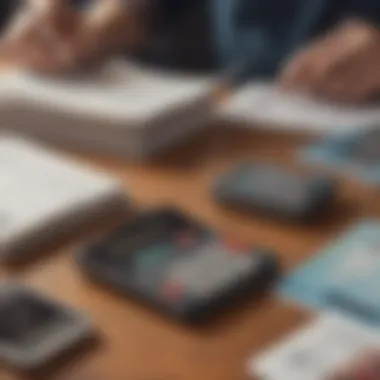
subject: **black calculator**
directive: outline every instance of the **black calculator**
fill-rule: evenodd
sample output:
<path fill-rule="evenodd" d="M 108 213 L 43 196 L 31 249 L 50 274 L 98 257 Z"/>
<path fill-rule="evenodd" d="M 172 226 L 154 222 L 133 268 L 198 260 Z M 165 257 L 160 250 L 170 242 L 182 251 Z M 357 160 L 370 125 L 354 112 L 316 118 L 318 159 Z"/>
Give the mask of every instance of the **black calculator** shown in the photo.
<path fill-rule="evenodd" d="M 322 176 L 310 173 L 297 173 L 289 169 L 273 165 L 249 162 L 245 162 L 237 165 L 217 181 L 213 189 L 213 196 L 219 204 L 233 208 L 239 211 L 250 212 L 254 211 L 268 216 L 285 220 L 301 222 L 311 221 L 318 217 L 332 206 L 335 196 L 335 182 L 327 176 Z"/>
<path fill-rule="evenodd" d="M 278 276 L 278 266 L 275 256 L 265 250 L 254 248 L 237 241 L 219 238 L 214 233 L 186 215 L 171 209 L 162 209 L 140 215 L 135 220 L 128 222 L 112 234 L 86 247 L 78 256 L 79 265 L 94 280 L 107 285 L 125 295 L 132 295 L 161 311 L 184 322 L 193 323 L 205 321 L 219 310 L 241 297 L 262 294 Z"/>

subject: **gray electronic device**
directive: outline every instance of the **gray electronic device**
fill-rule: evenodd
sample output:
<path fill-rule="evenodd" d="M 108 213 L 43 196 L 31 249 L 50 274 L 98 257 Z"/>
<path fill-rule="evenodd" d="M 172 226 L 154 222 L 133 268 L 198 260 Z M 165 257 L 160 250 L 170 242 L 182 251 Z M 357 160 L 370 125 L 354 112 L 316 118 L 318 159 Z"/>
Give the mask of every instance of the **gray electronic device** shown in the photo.
<path fill-rule="evenodd" d="M 213 194 L 218 203 L 240 210 L 249 211 L 256 211 L 269 216 L 286 220 L 299 221 L 308 221 L 314 219 L 328 209 L 333 204 L 334 198 L 335 182 L 328 177 L 312 173 L 296 173 L 289 169 L 274 165 L 250 162 L 244 162 L 235 166 L 218 180 L 213 189 Z"/>
<path fill-rule="evenodd" d="M 0 285 L 0 359 L 14 367 L 24 370 L 33 370 L 50 361 L 93 334 L 89 320 L 78 312 L 36 292 L 18 283 L 8 282 Z"/>
<path fill-rule="evenodd" d="M 231 304 L 237 299 L 265 293 L 279 276 L 280 269 L 276 256 L 271 252 L 258 247 L 253 247 L 231 239 L 224 239 L 216 235 L 210 230 L 188 216 L 171 209 L 161 209 L 138 216 L 135 220 L 128 222 L 112 234 L 86 247 L 78 256 L 78 261 L 82 269 L 93 279 L 125 294 L 134 296 L 166 314 L 188 323 L 199 323 L 218 313 L 220 309 Z"/>

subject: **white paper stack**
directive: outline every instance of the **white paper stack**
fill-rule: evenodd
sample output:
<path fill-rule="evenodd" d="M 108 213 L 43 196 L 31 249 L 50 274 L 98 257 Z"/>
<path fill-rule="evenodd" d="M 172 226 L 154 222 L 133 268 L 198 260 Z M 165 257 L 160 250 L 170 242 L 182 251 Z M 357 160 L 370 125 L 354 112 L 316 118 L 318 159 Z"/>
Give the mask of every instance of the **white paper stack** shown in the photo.
<path fill-rule="evenodd" d="M 380 104 L 370 105 L 359 107 L 338 105 L 328 102 L 324 103 L 300 94 L 293 94 L 281 91 L 272 83 L 251 83 L 238 91 L 225 103 L 221 107 L 219 111 L 219 118 L 223 121 L 234 124 L 240 127 L 259 128 L 298 132 L 304 132 L 319 135 L 329 134 L 345 127 L 359 129 L 380 124 Z"/>
<path fill-rule="evenodd" d="M 45 243 L 52 241 L 63 234 L 74 232 L 79 228 L 98 219 L 111 216 L 127 204 L 122 185 L 107 176 L 77 164 L 66 158 L 19 137 L 0 135 L 0 261 L 10 261 L 17 260 L 29 252 L 41 247 Z"/>
<path fill-rule="evenodd" d="M 87 76 L 77 76 L 70 78 L 48 78 L 38 77 L 19 72 L 4 75 L 0 83 L 0 122 L 4 127 L 71 147 L 119 156 L 149 156 L 182 141 L 208 125 L 212 111 L 210 96 L 212 86 L 210 80 L 163 73 L 118 62 L 113 62 L 103 68 L 96 73 L 91 73 Z"/>
<path fill-rule="evenodd" d="M 323 314 L 310 324 L 292 334 L 263 354 L 252 358 L 248 364 L 248 372 L 254 378 L 269 380 L 324 380 L 332 378 L 333 374 L 340 370 L 369 350 L 380 350 L 380 334 L 378 329 L 371 328 L 347 317 L 333 314 Z"/>

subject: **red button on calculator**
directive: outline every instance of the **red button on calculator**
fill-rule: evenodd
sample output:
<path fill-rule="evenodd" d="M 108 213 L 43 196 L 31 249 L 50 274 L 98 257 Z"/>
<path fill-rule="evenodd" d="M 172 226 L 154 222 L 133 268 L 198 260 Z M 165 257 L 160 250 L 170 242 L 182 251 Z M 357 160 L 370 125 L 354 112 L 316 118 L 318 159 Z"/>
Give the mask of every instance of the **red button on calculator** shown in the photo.
<path fill-rule="evenodd" d="M 236 239 L 229 238 L 222 241 L 222 243 L 227 249 L 231 250 L 231 253 L 234 254 L 248 254 L 250 251 L 248 246 L 240 241 Z"/>
<path fill-rule="evenodd" d="M 190 230 L 183 230 L 177 234 L 175 238 L 175 242 L 178 247 L 182 249 L 188 249 L 192 247 L 196 244 L 198 239 L 196 233 Z"/>
<path fill-rule="evenodd" d="M 184 293 L 183 289 L 184 290 L 182 285 L 177 281 L 168 281 L 168 282 L 164 284 L 162 291 L 162 296 L 167 300 L 173 301 L 177 301 L 181 299 Z"/>

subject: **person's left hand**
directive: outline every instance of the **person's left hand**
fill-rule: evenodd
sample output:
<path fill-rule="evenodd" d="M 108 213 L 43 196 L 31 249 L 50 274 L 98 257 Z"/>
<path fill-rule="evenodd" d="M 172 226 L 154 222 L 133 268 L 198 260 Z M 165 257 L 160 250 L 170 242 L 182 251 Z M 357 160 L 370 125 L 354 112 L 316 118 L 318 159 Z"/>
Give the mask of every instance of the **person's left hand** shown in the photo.
<path fill-rule="evenodd" d="M 352 102 L 356 103 L 365 101 L 376 95 L 380 94 L 380 31 L 373 26 L 361 21 L 349 21 L 323 38 L 310 45 L 291 59 L 280 76 L 279 81 L 282 87 L 292 90 L 299 90 L 325 99 L 343 102 Z"/>
<path fill-rule="evenodd" d="M 71 9 L 68 4 L 68 0 L 27 0 L 23 5 L 12 20 L 2 36 L 0 43 L 2 54 L 5 60 L 9 60 L 12 64 L 36 71 L 43 72 L 51 72 L 70 65 L 72 60 L 71 47 L 79 29 L 80 23 L 80 18 L 79 14 Z"/>

